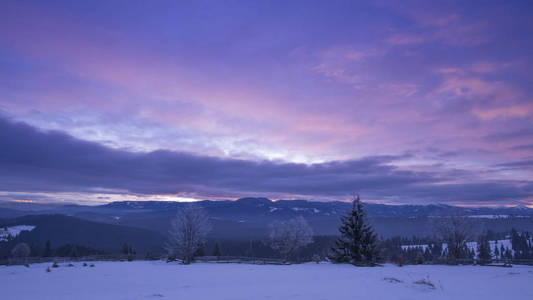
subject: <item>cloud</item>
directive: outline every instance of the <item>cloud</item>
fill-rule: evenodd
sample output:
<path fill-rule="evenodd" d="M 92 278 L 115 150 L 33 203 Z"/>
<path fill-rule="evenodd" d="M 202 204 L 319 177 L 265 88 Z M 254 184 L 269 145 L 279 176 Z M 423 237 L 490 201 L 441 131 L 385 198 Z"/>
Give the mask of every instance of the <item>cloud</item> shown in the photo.
<path fill-rule="evenodd" d="M 523 144 L 525 145 L 519 145 L 508 148 L 511 150 L 520 151 L 532 151 L 533 149 L 533 144 Z"/>
<path fill-rule="evenodd" d="M 523 160 L 521 161 L 517 161 L 505 163 L 498 164 L 495 166 L 499 167 L 503 167 L 509 169 L 532 169 L 533 167 L 533 160 Z"/>
<path fill-rule="evenodd" d="M 531 196 L 531 187 L 517 186 L 514 182 L 495 182 L 459 183 L 455 182 L 457 171 L 416 171 L 399 168 L 393 164 L 410 156 L 371 156 L 355 160 L 335 161 L 313 164 L 288 163 L 280 161 L 228 159 L 162 150 L 150 152 L 133 152 L 111 148 L 92 142 L 80 140 L 58 131 L 41 131 L 28 125 L 0 118 L 0 138 L 5 144 L 0 149 L 0 190 L 8 192 L 48 192 L 140 194 L 144 195 L 179 194 L 196 195 L 200 197 L 218 196 L 234 197 L 259 194 L 274 197 L 291 197 L 303 196 L 313 199 L 341 199 L 357 192 L 367 195 L 369 199 L 395 197 L 401 202 L 504 201 L 521 199 Z"/>
<path fill-rule="evenodd" d="M 506 131 L 490 134 L 483 137 L 485 141 L 493 142 L 506 141 L 504 142 L 515 140 L 517 140 L 533 138 L 533 129 L 529 128 L 523 128 L 518 130 Z"/>
<path fill-rule="evenodd" d="M 472 111 L 475 115 L 484 120 L 490 120 L 500 118 L 506 119 L 507 118 L 522 118 L 527 117 L 533 114 L 533 103 L 526 103 L 524 104 L 514 105 L 492 108 L 476 108 Z"/>

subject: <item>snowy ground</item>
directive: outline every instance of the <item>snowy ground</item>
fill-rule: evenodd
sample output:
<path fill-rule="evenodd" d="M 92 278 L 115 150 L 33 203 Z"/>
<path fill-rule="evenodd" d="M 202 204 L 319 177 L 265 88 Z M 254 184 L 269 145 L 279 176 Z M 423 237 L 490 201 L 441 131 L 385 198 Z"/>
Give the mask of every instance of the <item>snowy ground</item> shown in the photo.
<path fill-rule="evenodd" d="M 0 266 L 1 299 L 157 299 L 309 299 L 454 299 L 533 299 L 533 267 L 517 266 L 510 268 L 470 266 L 410 266 L 398 267 L 393 265 L 371 268 L 354 267 L 349 265 L 316 264 L 312 263 L 291 266 L 199 263 L 186 266 L 172 263 L 140 261 L 136 262 L 96 262 L 94 268 L 83 267 L 77 262 L 73 268 L 62 265 L 48 274 L 45 270 L 50 264 L 36 264 L 27 268 L 23 266 Z M 413 283 L 423 279 L 432 282 L 436 287 Z"/>

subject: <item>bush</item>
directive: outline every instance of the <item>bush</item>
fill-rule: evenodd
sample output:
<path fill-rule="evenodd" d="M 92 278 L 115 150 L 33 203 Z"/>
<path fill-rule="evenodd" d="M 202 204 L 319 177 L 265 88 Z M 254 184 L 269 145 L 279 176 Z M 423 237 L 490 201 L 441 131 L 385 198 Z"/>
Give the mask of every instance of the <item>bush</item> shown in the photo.
<path fill-rule="evenodd" d="M 52 266 L 52 268 L 58 268 L 59 266 L 57 262 L 54 262 Z"/>

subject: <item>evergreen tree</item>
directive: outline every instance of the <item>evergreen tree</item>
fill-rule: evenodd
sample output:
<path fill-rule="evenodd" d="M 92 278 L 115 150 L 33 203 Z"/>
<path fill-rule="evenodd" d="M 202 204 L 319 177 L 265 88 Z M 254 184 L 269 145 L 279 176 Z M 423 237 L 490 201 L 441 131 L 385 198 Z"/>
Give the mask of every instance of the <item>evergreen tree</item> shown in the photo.
<path fill-rule="evenodd" d="M 198 247 L 194 254 L 194 257 L 203 256 L 205 256 L 205 245 L 204 243 L 200 243 L 198 246 Z"/>
<path fill-rule="evenodd" d="M 361 202 L 359 196 L 353 198 L 353 205 L 351 211 L 341 218 L 342 225 L 339 229 L 341 235 L 335 242 L 335 246 L 331 248 L 330 260 L 339 263 L 364 264 L 374 264 L 377 260 L 378 253 L 376 243 L 377 238 L 372 228 L 367 222 L 365 213 Z"/>
<path fill-rule="evenodd" d="M 500 254 L 499 249 L 497 245 L 497 244 L 495 245 L 494 254 L 495 258 L 498 259 L 500 258 Z"/>
<path fill-rule="evenodd" d="M 484 265 L 482 264 L 490 263 L 492 258 L 491 256 L 491 252 L 490 245 L 487 235 L 480 235 L 477 242 L 478 259 L 480 264 Z"/>
<path fill-rule="evenodd" d="M 43 257 L 48 257 L 52 256 L 51 245 L 50 239 L 49 241 L 48 239 L 45 245 L 45 249 L 43 255 Z"/>
<path fill-rule="evenodd" d="M 436 242 L 431 249 L 431 253 L 432 255 L 433 261 L 438 261 L 441 257 L 442 256 L 443 248 L 442 242 L 438 241 L 440 242 Z"/>
<path fill-rule="evenodd" d="M 513 256 L 511 250 L 508 248 L 506 248 L 505 251 L 505 255 L 506 259 L 512 260 L 513 258 Z"/>
<path fill-rule="evenodd" d="M 72 245 L 70 251 L 69 256 L 73 258 L 74 258 L 78 257 L 78 253 L 76 245 Z"/>
<path fill-rule="evenodd" d="M 245 256 L 248 257 L 253 257 L 251 258 L 255 257 L 255 253 L 252 240 L 250 240 L 249 247 L 245 252 Z"/>
<path fill-rule="evenodd" d="M 218 243 L 218 241 L 215 245 L 214 252 L 213 251 L 213 256 L 220 257 L 222 255 L 221 252 L 220 247 Z"/>

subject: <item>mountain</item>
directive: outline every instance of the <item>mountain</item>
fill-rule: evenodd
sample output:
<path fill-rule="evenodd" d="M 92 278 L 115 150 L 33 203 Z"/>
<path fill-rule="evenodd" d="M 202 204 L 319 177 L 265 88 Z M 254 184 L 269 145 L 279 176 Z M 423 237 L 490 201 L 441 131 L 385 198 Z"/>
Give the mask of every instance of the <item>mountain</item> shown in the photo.
<path fill-rule="evenodd" d="M 315 202 L 303 200 L 288 200 L 272 201 L 266 198 L 243 198 L 235 201 L 213 201 L 205 200 L 194 203 L 194 205 L 202 206 L 210 216 L 213 227 L 210 237 L 228 239 L 262 239 L 268 231 L 268 225 L 275 220 L 283 220 L 298 216 L 304 216 L 318 235 L 336 235 L 339 224 L 339 217 L 349 209 L 351 204 L 344 202 Z M 533 209 L 525 207 L 502 207 L 490 208 L 484 207 L 468 208 L 445 205 L 389 205 L 365 203 L 367 213 L 378 234 L 386 237 L 395 236 L 432 235 L 432 222 L 438 217 L 454 215 L 471 216 L 486 229 L 497 231 L 506 231 L 514 227 L 520 230 L 533 231 Z M 18 205 L 16 215 L 23 209 L 29 214 L 61 214 L 91 221 L 153 230 L 164 236 L 168 232 L 170 221 L 178 208 L 191 204 L 180 202 L 156 201 L 122 201 L 96 206 L 65 205 L 59 206 L 39 206 L 35 208 L 30 204 Z M 0 216 L 7 214 L 0 205 Z"/>

